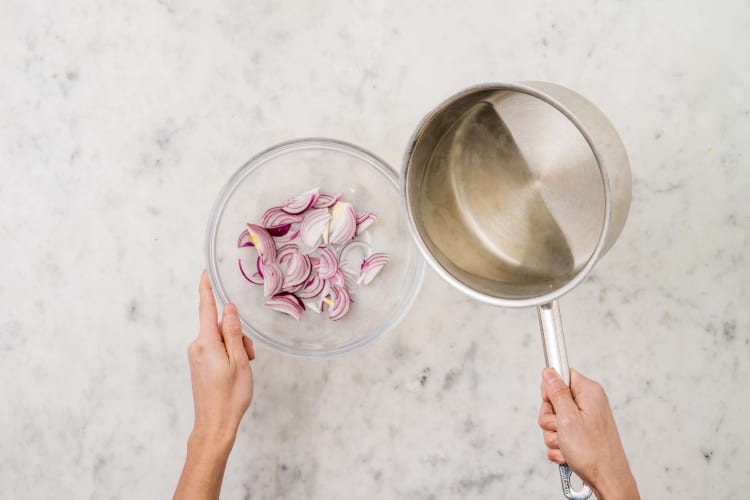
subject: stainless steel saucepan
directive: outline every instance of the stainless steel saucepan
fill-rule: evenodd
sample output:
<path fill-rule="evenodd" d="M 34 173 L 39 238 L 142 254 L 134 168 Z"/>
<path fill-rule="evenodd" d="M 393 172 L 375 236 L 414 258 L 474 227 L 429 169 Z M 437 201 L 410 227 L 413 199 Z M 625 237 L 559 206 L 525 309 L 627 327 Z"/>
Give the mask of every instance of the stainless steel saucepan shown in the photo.
<path fill-rule="evenodd" d="M 555 368 L 569 385 L 569 369 L 557 299 L 582 282 L 602 255 L 612 246 L 625 224 L 631 200 L 631 174 L 626 150 L 616 130 L 600 110 L 577 93 L 553 83 L 527 82 L 520 84 L 494 84 L 472 87 L 446 100 L 425 118 L 414 134 L 405 155 L 402 185 L 410 229 L 416 242 L 428 262 L 442 278 L 467 295 L 488 304 L 511 307 L 537 307 L 547 365 Z M 569 499 L 586 499 L 592 494 L 588 486 L 577 492 L 570 487 L 570 469 L 562 464 L 560 471 L 564 495 Z"/>

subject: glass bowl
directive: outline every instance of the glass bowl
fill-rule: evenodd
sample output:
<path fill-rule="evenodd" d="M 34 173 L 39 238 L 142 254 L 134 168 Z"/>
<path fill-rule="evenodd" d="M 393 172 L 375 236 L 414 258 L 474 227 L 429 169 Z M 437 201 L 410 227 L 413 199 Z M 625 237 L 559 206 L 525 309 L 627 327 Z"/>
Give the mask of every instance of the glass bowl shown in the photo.
<path fill-rule="evenodd" d="M 351 144 L 328 139 L 303 139 L 278 144 L 252 158 L 235 173 L 221 191 L 212 210 L 207 228 L 206 251 L 208 273 L 220 307 L 232 301 L 237 307 L 244 332 L 267 347 L 282 354 L 302 358 L 329 358 L 347 353 L 371 343 L 396 326 L 413 304 L 423 280 L 424 263 L 408 232 L 399 189 L 398 175 L 389 165 L 369 152 Z M 360 236 L 371 245 L 372 251 L 389 253 L 391 260 L 368 286 L 358 287 L 349 314 L 337 321 L 330 321 L 327 311 L 319 314 L 307 309 L 299 321 L 263 305 L 262 286 L 252 285 L 243 278 L 238 267 L 238 258 L 254 259 L 255 249 L 237 247 L 238 236 L 249 222 L 258 224 L 265 209 L 282 205 L 289 197 L 319 186 L 322 192 L 329 194 L 344 193 L 343 200 L 352 203 L 357 211 L 372 211 L 379 219 Z"/>

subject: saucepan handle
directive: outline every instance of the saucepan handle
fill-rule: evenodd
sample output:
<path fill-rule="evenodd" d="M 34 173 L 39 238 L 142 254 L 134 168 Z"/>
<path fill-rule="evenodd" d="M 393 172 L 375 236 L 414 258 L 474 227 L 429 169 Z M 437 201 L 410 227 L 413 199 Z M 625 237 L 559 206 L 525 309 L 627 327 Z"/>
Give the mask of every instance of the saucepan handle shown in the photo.
<path fill-rule="evenodd" d="M 570 386 L 570 374 L 561 318 L 557 300 L 537 307 L 543 342 L 546 365 L 553 368 L 559 373 L 566 384 Z M 584 500 L 590 497 L 592 493 L 591 489 L 585 485 L 578 491 L 572 489 L 570 482 L 571 471 L 566 464 L 561 464 L 559 470 L 563 493 L 566 498 L 572 500 Z"/>

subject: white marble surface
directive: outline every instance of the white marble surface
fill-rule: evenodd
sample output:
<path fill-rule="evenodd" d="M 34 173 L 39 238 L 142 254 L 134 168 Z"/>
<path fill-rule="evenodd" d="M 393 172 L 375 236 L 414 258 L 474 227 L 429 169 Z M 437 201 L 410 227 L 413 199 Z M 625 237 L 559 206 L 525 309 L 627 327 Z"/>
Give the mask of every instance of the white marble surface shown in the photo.
<path fill-rule="evenodd" d="M 67 2 L 10 0 L 0 8 L 0 257 L 0 498 L 169 498 L 180 470 L 192 413 L 185 347 L 196 332 L 196 284 L 203 261 L 204 226 L 211 203 L 228 176 L 251 155 L 276 142 L 302 136 L 328 136 L 359 143 L 398 166 L 408 138 L 422 115 L 452 92 L 478 82 L 543 79 L 571 86 L 601 106 L 620 130 L 631 156 L 635 184 L 632 212 L 620 241 L 585 283 L 562 301 L 572 365 L 603 382 L 608 391 L 644 498 L 746 498 L 750 487 L 750 450 L 747 436 L 750 372 L 750 164 L 750 8 L 746 1 L 487 2 L 95 1 Z M 536 426 L 542 354 L 534 310 L 499 310 L 470 302 L 429 273 L 420 299 L 400 327 L 370 349 L 330 362 L 300 362 L 257 348 L 255 401 L 244 421 L 225 478 L 223 498 L 345 499 L 558 498 L 559 485 Z"/>

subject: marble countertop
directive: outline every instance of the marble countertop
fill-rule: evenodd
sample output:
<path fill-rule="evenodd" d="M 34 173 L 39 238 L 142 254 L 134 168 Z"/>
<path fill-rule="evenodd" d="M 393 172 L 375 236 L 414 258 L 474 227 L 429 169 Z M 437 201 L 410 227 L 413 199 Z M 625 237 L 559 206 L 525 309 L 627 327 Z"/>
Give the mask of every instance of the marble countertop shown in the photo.
<path fill-rule="evenodd" d="M 411 132 L 424 114 L 450 94 L 475 83 L 537 79 L 558 82 L 586 95 L 609 115 L 629 149 L 634 179 L 632 211 L 621 238 L 588 280 L 561 301 L 571 364 L 607 388 L 643 498 L 744 498 L 750 486 L 747 420 L 750 413 L 750 194 L 750 8 L 747 2 L 597 2 L 426 2 L 132 1 L 29 2 L 10 0 L 0 16 L 0 167 L 4 181 L 0 185 L 0 397 L 0 498 L 168 498 L 181 468 L 193 413 L 185 348 L 196 333 L 196 284 L 204 262 L 203 237 L 210 206 L 225 180 L 250 156 L 279 141 L 306 136 L 328 136 L 361 144 L 398 167 Z M 534 310 L 496 309 L 470 301 L 428 272 L 421 296 L 401 325 L 371 348 L 332 362 L 300 362 L 257 347 L 255 400 L 242 426 L 224 481 L 224 499 L 334 499 L 559 498 L 559 484 L 536 425 L 542 352 Z"/>

